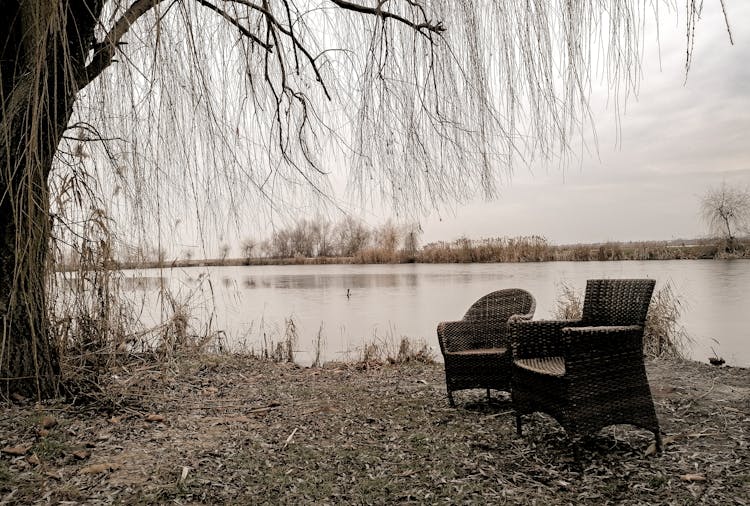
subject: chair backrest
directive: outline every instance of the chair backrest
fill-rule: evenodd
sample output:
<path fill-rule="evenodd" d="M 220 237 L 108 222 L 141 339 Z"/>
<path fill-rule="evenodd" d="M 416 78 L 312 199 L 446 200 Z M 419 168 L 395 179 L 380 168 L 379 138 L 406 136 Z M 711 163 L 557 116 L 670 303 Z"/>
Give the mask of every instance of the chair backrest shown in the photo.
<path fill-rule="evenodd" d="M 535 307 L 535 298 L 528 292 L 521 289 L 505 289 L 492 292 L 480 298 L 469 308 L 464 316 L 464 320 L 469 321 L 485 321 L 489 320 L 501 323 L 506 323 L 511 316 L 518 314 L 522 315 L 533 314 Z"/>
<path fill-rule="evenodd" d="M 600 326 L 644 325 L 655 283 L 653 279 L 596 279 L 587 281 L 583 310 L 582 320 L 585 325 Z"/>

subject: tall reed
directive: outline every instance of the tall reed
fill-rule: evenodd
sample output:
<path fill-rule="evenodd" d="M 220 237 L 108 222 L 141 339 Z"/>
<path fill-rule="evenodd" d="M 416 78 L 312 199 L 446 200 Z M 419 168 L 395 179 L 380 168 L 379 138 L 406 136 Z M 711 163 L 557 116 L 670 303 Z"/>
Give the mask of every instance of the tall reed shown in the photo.
<path fill-rule="evenodd" d="M 673 288 L 672 284 L 668 282 L 654 292 L 649 308 L 645 325 L 643 343 L 645 355 L 654 358 L 685 358 L 691 341 L 680 320 L 684 307 L 683 301 Z M 582 317 L 583 301 L 582 294 L 574 289 L 571 285 L 564 282 L 560 284 L 560 291 L 557 297 L 554 317 L 560 319 L 578 319 Z"/>

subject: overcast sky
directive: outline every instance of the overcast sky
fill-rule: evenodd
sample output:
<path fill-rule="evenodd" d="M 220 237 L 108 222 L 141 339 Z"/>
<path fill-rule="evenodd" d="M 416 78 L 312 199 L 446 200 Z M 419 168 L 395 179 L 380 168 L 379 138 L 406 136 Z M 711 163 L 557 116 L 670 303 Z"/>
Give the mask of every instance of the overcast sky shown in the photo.
<path fill-rule="evenodd" d="M 718 0 L 706 1 L 704 16 L 698 26 L 692 66 L 685 84 L 685 18 L 663 16 L 659 52 L 654 30 L 646 37 L 642 80 L 637 98 L 631 98 L 620 121 L 621 135 L 619 146 L 613 107 L 606 107 L 606 90 L 595 91 L 591 104 L 596 115 L 600 150 L 563 171 L 556 166 L 517 170 L 496 201 L 475 203 L 446 212 L 434 213 L 422 221 L 424 242 L 453 239 L 463 235 L 474 238 L 539 234 L 556 243 L 675 239 L 700 237 L 706 233 L 699 214 L 700 197 L 708 187 L 726 182 L 731 185 L 750 186 L 750 0 L 726 0 L 735 46 L 730 45 Z"/>

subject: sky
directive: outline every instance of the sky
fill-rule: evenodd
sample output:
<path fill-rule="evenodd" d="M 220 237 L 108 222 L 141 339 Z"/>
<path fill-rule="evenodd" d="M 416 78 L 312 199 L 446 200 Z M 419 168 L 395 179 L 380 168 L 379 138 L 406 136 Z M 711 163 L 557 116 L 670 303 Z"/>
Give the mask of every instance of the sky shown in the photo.
<path fill-rule="evenodd" d="M 557 244 L 615 241 L 664 240 L 702 237 L 708 234 L 700 216 L 700 199 L 707 189 L 725 182 L 731 186 L 750 187 L 750 3 L 746 0 L 726 0 L 734 42 L 731 46 L 718 0 L 705 2 L 704 15 L 698 25 L 691 69 L 685 81 L 685 17 L 664 16 L 660 30 L 660 49 L 653 29 L 646 36 L 644 47 L 643 76 L 637 97 L 631 97 L 619 120 L 619 138 L 614 108 L 606 104 L 606 88 L 593 91 L 591 104 L 596 118 L 599 151 L 582 155 L 579 161 L 564 169 L 537 164 L 529 168 L 518 168 L 493 201 L 477 201 L 446 211 L 432 213 L 422 221 L 423 243 L 466 236 L 471 238 L 540 235 Z"/>

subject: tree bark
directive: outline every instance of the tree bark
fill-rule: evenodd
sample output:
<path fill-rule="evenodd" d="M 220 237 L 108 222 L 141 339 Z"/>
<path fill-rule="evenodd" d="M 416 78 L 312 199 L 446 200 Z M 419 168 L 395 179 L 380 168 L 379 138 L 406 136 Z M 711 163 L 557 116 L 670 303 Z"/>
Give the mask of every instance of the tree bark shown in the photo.
<path fill-rule="evenodd" d="M 48 260 L 51 224 L 48 180 L 58 146 L 70 118 L 78 88 L 78 79 L 92 44 L 94 24 L 102 7 L 100 0 L 71 0 L 59 2 L 39 2 L 24 0 L 0 0 L 3 18 L 0 22 L 0 104 L 2 115 L 0 124 L 0 262 L 0 392 L 6 395 L 13 393 L 39 398 L 57 394 L 60 370 L 56 344 L 49 331 L 46 287 L 47 277 L 51 272 Z"/>

